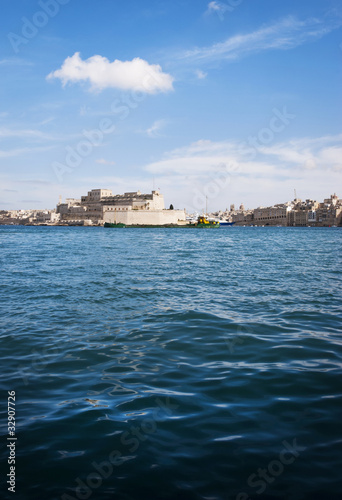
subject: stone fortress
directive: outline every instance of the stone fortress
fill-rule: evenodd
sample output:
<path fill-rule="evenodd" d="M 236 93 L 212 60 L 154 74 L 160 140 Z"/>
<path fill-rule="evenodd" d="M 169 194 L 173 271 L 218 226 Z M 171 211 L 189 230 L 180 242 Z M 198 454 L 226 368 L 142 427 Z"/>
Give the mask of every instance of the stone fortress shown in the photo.
<path fill-rule="evenodd" d="M 80 200 L 76 199 L 66 199 L 66 203 L 59 202 L 56 209 L 57 214 L 60 214 L 60 222 L 80 222 L 91 225 L 101 225 L 106 222 L 113 223 L 122 223 L 128 225 L 154 225 L 177 224 L 186 223 L 186 215 L 184 210 L 165 209 L 163 196 L 159 191 L 155 190 L 150 194 L 143 194 L 139 191 L 135 192 L 128 192 L 121 195 L 113 195 L 111 190 L 107 189 L 94 189 L 88 192 L 87 196 L 82 196 Z"/>

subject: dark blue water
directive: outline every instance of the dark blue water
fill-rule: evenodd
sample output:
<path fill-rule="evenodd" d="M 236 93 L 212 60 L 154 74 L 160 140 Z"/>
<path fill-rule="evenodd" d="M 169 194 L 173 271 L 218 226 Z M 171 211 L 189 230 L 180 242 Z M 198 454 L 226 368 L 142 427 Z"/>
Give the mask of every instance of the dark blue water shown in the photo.
<path fill-rule="evenodd" d="M 1 395 L 1 497 L 22 500 L 88 499 L 151 500 L 341 499 L 342 493 L 341 378 L 342 374 L 341 301 L 342 230 L 338 228 L 231 228 L 211 230 L 1 227 Z M 9 473 L 7 439 L 7 391 L 16 391 L 16 494 L 7 491 L 5 474 Z"/>

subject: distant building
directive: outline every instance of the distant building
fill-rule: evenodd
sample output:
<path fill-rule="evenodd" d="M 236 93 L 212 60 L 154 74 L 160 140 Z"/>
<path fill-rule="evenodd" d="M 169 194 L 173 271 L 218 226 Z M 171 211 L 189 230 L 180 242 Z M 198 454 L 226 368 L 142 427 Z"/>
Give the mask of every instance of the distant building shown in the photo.
<path fill-rule="evenodd" d="M 259 207 L 251 211 L 242 209 L 230 212 L 231 220 L 238 225 L 242 225 L 289 226 L 297 227 L 314 226 L 342 226 L 342 201 L 335 193 L 321 203 L 314 200 L 308 199 L 304 201 L 297 198 L 293 201 L 268 207 Z"/>
<path fill-rule="evenodd" d="M 342 225 L 342 199 L 339 199 L 335 193 L 329 198 L 324 200 L 324 202 L 319 205 L 316 211 L 316 225 L 323 226 L 337 226 Z"/>
<path fill-rule="evenodd" d="M 57 211 L 53 210 L 46 210 L 42 211 L 38 211 L 31 219 L 30 222 L 49 224 L 53 224 L 59 221 L 60 217 L 61 216 L 55 212 Z"/>
<path fill-rule="evenodd" d="M 241 210 L 234 212 L 231 216 L 231 221 L 236 223 L 238 225 L 251 225 L 253 222 L 253 211 L 251 210 Z"/>
<path fill-rule="evenodd" d="M 166 210 L 164 204 L 164 199 L 162 194 L 158 191 L 154 191 L 150 194 L 143 194 L 139 191 L 135 192 L 127 192 L 121 195 L 113 195 L 111 190 L 105 189 L 95 189 L 88 192 L 87 196 L 82 196 L 80 200 L 66 200 L 66 203 L 57 205 L 57 213 L 61 213 L 61 221 L 88 221 L 94 224 L 103 224 L 104 222 L 117 223 L 123 223 L 127 225 L 153 225 L 176 224 L 180 221 L 185 221 L 185 210 Z"/>
<path fill-rule="evenodd" d="M 278 226 L 276 225 L 287 226 L 288 224 L 288 217 L 291 210 L 291 206 L 284 204 L 279 204 L 274 206 L 268 207 L 260 207 L 254 210 L 254 225 L 269 225 Z"/>
<path fill-rule="evenodd" d="M 325 199 L 323 203 L 312 200 L 305 200 L 305 202 L 298 201 L 294 206 L 289 221 L 289 226 L 336 226 L 341 225 L 342 219 L 342 201 L 335 194 L 330 196 L 330 198 Z"/>

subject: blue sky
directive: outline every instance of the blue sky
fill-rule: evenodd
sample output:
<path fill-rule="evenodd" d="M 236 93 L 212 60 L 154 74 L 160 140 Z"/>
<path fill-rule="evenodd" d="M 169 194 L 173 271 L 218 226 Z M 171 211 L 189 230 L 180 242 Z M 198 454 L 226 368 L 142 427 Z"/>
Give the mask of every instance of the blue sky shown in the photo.
<path fill-rule="evenodd" d="M 298 197 L 322 200 L 335 191 L 342 197 L 342 143 L 341 104 L 342 8 L 339 0 L 282 1 L 272 0 L 124 0 L 3 0 L 0 30 L 0 100 L 0 209 L 53 208 L 59 197 L 79 197 L 94 188 L 110 188 L 115 193 L 138 190 L 146 192 L 158 187 L 165 196 L 166 203 L 193 211 L 203 209 L 207 195 L 209 210 L 224 209 L 232 203 L 252 208 L 292 200 L 296 188 Z"/>

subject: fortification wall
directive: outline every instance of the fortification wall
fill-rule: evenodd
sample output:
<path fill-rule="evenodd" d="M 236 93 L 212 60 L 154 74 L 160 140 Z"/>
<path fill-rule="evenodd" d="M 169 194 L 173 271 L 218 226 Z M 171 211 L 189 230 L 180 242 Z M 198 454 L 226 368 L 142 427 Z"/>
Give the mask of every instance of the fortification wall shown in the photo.
<path fill-rule="evenodd" d="M 104 222 L 115 223 L 123 223 L 127 225 L 154 225 L 177 224 L 179 220 L 185 221 L 185 210 L 127 210 L 129 211 L 106 211 L 104 214 Z"/>

